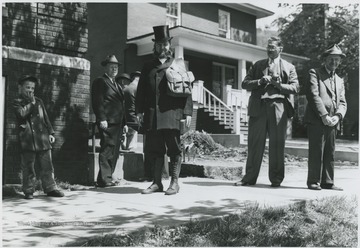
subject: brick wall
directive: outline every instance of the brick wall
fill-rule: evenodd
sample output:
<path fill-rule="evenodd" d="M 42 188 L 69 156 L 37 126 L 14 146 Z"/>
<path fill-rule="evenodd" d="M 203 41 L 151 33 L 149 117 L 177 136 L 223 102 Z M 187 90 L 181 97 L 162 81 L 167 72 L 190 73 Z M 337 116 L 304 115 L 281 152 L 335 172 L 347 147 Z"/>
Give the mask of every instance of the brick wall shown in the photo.
<path fill-rule="evenodd" d="M 83 57 L 87 49 L 88 40 L 87 27 L 87 10 L 86 3 L 6 3 L 7 13 L 7 17 L 3 17 L 3 45 L 25 48 L 64 55 L 78 57 Z"/>
<path fill-rule="evenodd" d="M 55 131 L 56 142 L 53 146 L 53 158 L 56 178 L 74 183 L 86 182 L 87 156 L 88 126 L 90 95 L 90 63 L 83 58 L 87 48 L 87 11 L 85 3 L 6 3 L 6 15 L 3 15 L 3 47 L 2 60 L 3 64 L 2 73 L 6 79 L 5 116 L 4 167 L 3 167 L 4 183 L 20 183 L 20 172 L 19 149 L 17 139 L 16 120 L 11 104 L 17 96 L 18 88 L 17 81 L 21 74 L 32 74 L 38 77 L 40 82 L 35 91 L 35 95 L 43 99 L 51 122 Z"/>

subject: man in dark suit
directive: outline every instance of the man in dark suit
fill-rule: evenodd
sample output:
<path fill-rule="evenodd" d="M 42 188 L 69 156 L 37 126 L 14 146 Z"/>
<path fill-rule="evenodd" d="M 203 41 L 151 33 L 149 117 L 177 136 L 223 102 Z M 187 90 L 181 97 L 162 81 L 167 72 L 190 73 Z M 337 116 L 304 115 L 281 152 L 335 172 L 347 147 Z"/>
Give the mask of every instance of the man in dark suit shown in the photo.
<path fill-rule="evenodd" d="M 193 107 L 191 95 L 187 97 L 174 97 L 167 94 L 167 80 L 165 74 L 166 69 L 170 66 L 174 59 L 170 47 L 170 42 L 172 38 L 169 34 L 168 26 L 157 26 L 153 27 L 155 36 L 154 42 L 154 59 L 144 64 L 139 81 L 136 98 L 136 110 L 139 120 L 143 122 L 143 129 L 145 130 L 146 140 L 145 149 L 149 160 L 153 160 L 154 168 L 154 179 L 153 183 L 149 188 L 144 190 L 142 193 L 146 194 L 163 191 L 163 186 L 161 182 L 162 169 L 164 164 L 164 156 L 166 152 L 170 159 L 169 171 L 171 178 L 170 186 L 164 194 L 169 195 L 176 194 L 179 190 L 178 178 L 180 173 L 182 159 L 181 158 L 180 129 L 180 120 L 185 118 L 187 127 L 190 125 Z"/>
<path fill-rule="evenodd" d="M 116 184 L 112 180 L 112 175 L 115 169 L 116 163 L 118 158 L 121 141 L 122 129 L 125 126 L 124 101 L 123 91 L 120 84 L 116 83 L 115 78 L 118 72 L 118 67 L 120 64 L 114 55 L 107 56 L 101 64 L 105 68 L 105 73 L 100 77 L 94 80 L 92 87 L 92 105 L 96 118 L 96 122 L 99 130 L 100 138 L 99 169 L 99 173 L 97 179 L 97 183 L 99 187 L 106 187 L 113 186 Z"/>
<path fill-rule="evenodd" d="M 299 85 L 296 71 L 294 66 L 280 57 L 283 48 L 281 40 L 276 37 L 271 37 L 268 41 L 267 51 L 268 55 L 268 59 L 260 60 L 256 62 L 248 72 L 242 83 L 242 89 L 251 90 L 248 107 L 249 122 L 248 139 L 248 155 L 246 165 L 246 173 L 242 180 L 234 184 L 244 186 L 256 184 L 263 157 L 267 133 L 269 136 L 269 178 L 272 187 L 279 187 L 283 180 L 284 176 L 284 151 L 288 119 L 293 116 L 294 112 L 293 104 L 289 98 L 290 94 L 296 94 L 299 90 Z"/>
<path fill-rule="evenodd" d="M 48 117 L 44 104 L 40 98 L 34 96 L 34 91 L 38 81 L 36 77 L 29 75 L 24 75 L 18 80 L 19 86 L 19 97 L 13 101 L 13 105 L 17 120 L 18 136 L 20 144 L 21 154 L 20 152 L 22 173 L 22 188 L 25 195 L 25 199 L 33 199 L 33 194 L 35 190 L 35 183 L 36 177 L 34 165 L 37 159 L 41 168 L 40 178 L 44 192 L 49 196 L 56 197 L 63 197 L 64 193 L 58 190 L 54 178 L 54 170 L 51 155 L 51 144 L 55 142 L 54 131 Z"/>
<path fill-rule="evenodd" d="M 309 143 L 308 170 L 307 185 L 309 189 L 316 190 L 326 189 L 343 190 L 334 185 L 334 160 L 336 132 L 340 127 L 340 121 L 344 118 L 347 108 L 345 96 L 344 81 L 334 72 L 340 64 L 342 58 L 345 57 L 340 48 L 335 44 L 329 48 L 323 53 L 324 63 L 323 67 L 309 70 L 309 80 L 306 89 L 306 95 L 308 102 L 305 114 L 305 120 L 307 124 Z"/>

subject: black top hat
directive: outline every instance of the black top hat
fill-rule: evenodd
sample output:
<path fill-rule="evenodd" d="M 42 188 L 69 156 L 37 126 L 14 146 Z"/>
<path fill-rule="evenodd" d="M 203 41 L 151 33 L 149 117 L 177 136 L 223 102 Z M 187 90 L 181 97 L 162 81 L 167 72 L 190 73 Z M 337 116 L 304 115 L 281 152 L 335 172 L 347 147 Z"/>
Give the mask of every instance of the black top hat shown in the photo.
<path fill-rule="evenodd" d="M 122 73 L 116 77 L 116 80 L 123 79 L 127 79 L 131 81 L 131 78 L 129 74 L 127 73 Z"/>
<path fill-rule="evenodd" d="M 335 44 L 331 46 L 321 55 L 324 57 L 328 56 L 329 55 L 338 55 L 342 57 L 346 57 L 346 55 L 342 53 L 342 51 L 338 45 L 336 44 Z"/>
<path fill-rule="evenodd" d="M 25 75 L 21 76 L 18 80 L 18 84 L 22 84 L 23 82 L 27 80 L 30 81 L 35 82 L 35 84 L 38 84 L 38 80 L 35 76 L 29 75 Z"/>
<path fill-rule="evenodd" d="M 167 25 L 163 25 L 159 26 L 155 26 L 153 27 L 155 39 L 152 39 L 152 41 L 157 42 L 164 42 L 169 41 L 174 37 L 170 37 L 169 32 L 169 26 Z"/>
<path fill-rule="evenodd" d="M 109 63 L 113 63 L 116 64 L 121 65 L 121 63 L 119 63 L 115 56 L 116 55 L 108 55 L 105 59 L 105 60 L 101 62 L 102 67 L 103 66 L 105 66 Z"/>
<path fill-rule="evenodd" d="M 141 74 L 141 72 L 139 71 L 135 71 L 130 74 L 131 78 L 134 78 L 136 76 L 140 76 Z"/>

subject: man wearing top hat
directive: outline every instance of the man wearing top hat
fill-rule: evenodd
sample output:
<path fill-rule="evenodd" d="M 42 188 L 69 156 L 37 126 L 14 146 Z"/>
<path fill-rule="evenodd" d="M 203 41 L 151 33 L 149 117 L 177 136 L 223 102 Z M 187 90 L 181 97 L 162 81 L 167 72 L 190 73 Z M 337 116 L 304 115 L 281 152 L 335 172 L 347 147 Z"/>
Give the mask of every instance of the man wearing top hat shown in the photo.
<path fill-rule="evenodd" d="M 96 123 L 98 127 L 100 136 L 99 170 L 99 173 L 97 179 L 97 185 L 100 187 L 105 187 L 114 186 L 115 184 L 112 180 L 112 175 L 115 169 L 116 163 L 119 155 L 119 151 L 121 142 L 122 130 L 125 124 L 125 116 L 124 97 L 122 87 L 117 83 L 115 79 L 118 72 L 118 68 L 120 64 L 114 55 L 109 55 L 101 64 L 104 68 L 105 73 L 101 76 L 95 79 L 92 86 L 92 105 L 96 118 Z"/>
<path fill-rule="evenodd" d="M 33 199 L 33 194 L 35 191 L 35 185 L 36 177 L 34 165 L 35 166 L 36 159 L 40 165 L 40 177 L 43 189 L 47 196 L 56 197 L 63 197 L 64 195 L 57 187 L 54 178 L 54 170 L 51 155 L 51 144 L 55 143 L 54 131 L 48 117 L 44 104 L 40 98 L 34 96 L 34 90 L 39 81 L 36 77 L 29 75 L 24 75 L 18 80 L 19 88 L 19 97 L 13 101 L 13 106 L 17 120 L 18 135 L 20 146 L 20 153 L 22 173 L 22 189 L 25 195 L 25 199 Z"/>
<path fill-rule="evenodd" d="M 309 143 L 308 170 L 307 185 L 309 189 L 314 190 L 328 189 L 337 190 L 343 190 L 334 185 L 334 164 L 335 142 L 336 134 L 340 127 L 340 122 L 344 117 L 347 109 L 347 105 L 345 97 L 344 81 L 337 75 L 335 71 L 341 63 L 341 59 L 346 56 L 336 44 L 328 48 L 322 55 L 325 64 L 320 68 L 309 70 L 309 80 L 306 89 L 306 96 L 308 102 L 304 117 L 307 124 Z"/>
<path fill-rule="evenodd" d="M 139 120 L 143 122 L 143 127 L 146 136 L 145 145 L 145 152 L 148 156 L 148 158 L 154 166 L 154 179 L 152 185 L 141 193 L 146 194 L 163 191 L 163 186 L 161 180 L 162 171 L 164 163 L 164 158 L 165 152 L 170 158 L 169 171 L 171 178 L 170 186 L 165 193 L 167 195 L 172 195 L 179 192 L 179 186 L 178 182 L 181 166 L 180 123 L 180 119 L 185 119 L 189 128 L 193 109 L 191 95 L 187 97 L 174 97 L 167 94 L 167 80 L 165 74 L 166 70 L 174 60 L 172 51 L 170 47 L 172 38 L 169 34 L 169 27 L 167 26 L 157 26 L 153 27 L 155 37 L 153 50 L 154 58 L 150 61 L 144 64 L 139 81 L 136 98 L 136 110 Z"/>

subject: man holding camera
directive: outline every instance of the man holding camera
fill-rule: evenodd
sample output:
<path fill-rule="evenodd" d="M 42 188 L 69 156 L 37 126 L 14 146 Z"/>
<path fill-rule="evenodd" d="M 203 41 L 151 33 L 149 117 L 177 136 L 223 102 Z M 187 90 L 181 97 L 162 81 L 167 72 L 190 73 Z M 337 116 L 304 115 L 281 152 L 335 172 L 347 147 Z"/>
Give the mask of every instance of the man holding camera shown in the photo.
<path fill-rule="evenodd" d="M 283 181 L 284 175 L 284 151 L 288 119 L 292 117 L 294 113 L 294 107 L 289 98 L 291 94 L 295 94 L 299 92 L 299 85 L 296 71 L 294 66 L 280 57 L 283 48 L 281 40 L 276 37 L 269 38 L 267 48 L 268 58 L 256 62 L 248 72 L 242 83 L 242 88 L 251 91 L 248 107 L 249 122 L 248 137 L 248 154 L 246 166 L 246 172 L 241 181 L 235 183 L 236 186 L 240 185 L 245 186 L 256 184 L 263 157 L 267 135 L 269 136 L 269 179 L 271 183 L 271 187 L 279 187 Z"/>

